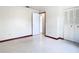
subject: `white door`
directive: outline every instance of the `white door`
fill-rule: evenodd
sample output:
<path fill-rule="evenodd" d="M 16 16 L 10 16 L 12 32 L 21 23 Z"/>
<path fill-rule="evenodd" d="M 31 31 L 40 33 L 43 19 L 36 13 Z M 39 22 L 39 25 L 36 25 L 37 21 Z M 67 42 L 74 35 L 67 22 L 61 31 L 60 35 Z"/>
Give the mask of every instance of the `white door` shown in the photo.
<path fill-rule="evenodd" d="M 69 10 L 69 40 L 75 41 L 74 40 L 74 9 L 73 8 Z"/>
<path fill-rule="evenodd" d="M 79 7 L 77 8 L 75 8 L 75 35 L 74 33 L 75 38 L 74 38 L 76 42 L 79 42 Z"/>
<path fill-rule="evenodd" d="M 68 9 L 65 13 L 65 23 L 64 34 L 64 38 L 68 40 L 72 40 L 73 42 L 74 38 L 74 10 L 72 9 Z"/>
<path fill-rule="evenodd" d="M 33 13 L 33 35 L 41 34 L 40 33 L 40 15 L 37 13 Z"/>
<path fill-rule="evenodd" d="M 65 11 L 64 14 L 64 39 L 68 39 L 69 37 L 69 32 L 68 34 L 69 30 L 68 25 L 69 25 L 68 20 L 68 11 Z"/>

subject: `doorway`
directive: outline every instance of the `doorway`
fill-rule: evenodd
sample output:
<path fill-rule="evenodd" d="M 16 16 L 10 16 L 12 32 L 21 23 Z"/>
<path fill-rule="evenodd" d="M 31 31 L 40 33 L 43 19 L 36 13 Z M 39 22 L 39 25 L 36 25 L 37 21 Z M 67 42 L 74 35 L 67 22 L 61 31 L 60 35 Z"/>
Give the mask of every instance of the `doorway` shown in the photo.
<path fill-rule="evenodd" d="M 33 13 L 33 35 L 37 35 L 40 34 L 40 17 L 39 13 Z"/>
<path fill-rule="evenodd" d="M 45 17 L 45 12 L 41 13 L 35 13 L 34 11 L 33 16 L 33 28 L 32 32 L 33 30 L 33 35 L 45 34 L 45 30 L 46 28 L 45 29 L 46 25 L 45 22 L 46 24 Z"/>

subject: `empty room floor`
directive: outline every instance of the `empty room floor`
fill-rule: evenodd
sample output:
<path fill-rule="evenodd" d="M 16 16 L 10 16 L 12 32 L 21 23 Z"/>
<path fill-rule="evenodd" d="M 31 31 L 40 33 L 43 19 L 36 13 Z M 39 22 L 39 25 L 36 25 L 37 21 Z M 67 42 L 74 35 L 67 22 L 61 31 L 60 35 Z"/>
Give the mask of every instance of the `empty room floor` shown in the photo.
<path fill-rule="evenodd" d="M 74 43 L 69 41 L 63 40 L 59 39 L 61 40 L 56 40 L 46 37 L 45 37 L 42 35 L 35 35 L 37 36 L 33 36 L 25 38 L 18 39 L 14 40 L 1 43 L 0 44 L 0 53 L 65 53 L 63 52 L 68 53 L 75 53 L 79 52 L 79 44 Z"/>

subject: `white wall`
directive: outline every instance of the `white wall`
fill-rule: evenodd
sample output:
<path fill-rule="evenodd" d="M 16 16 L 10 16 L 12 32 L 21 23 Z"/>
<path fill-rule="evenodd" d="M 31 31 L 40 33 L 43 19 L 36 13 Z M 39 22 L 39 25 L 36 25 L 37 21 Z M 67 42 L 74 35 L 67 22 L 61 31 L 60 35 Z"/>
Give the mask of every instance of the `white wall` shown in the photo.
<path fill-rule="evenodd" d="M 39 12 L 37 10 L 29 9 L 25 7 L 0 7 L 0 40 L 2 40 L 12 38 L 23 36 L 27 35 L 31 35 L 32 33 L 31 29 L 32 27 L 32 23 L 31 25 L 32 20 L 31 22 L 32 18 L 32 12 Z M 46 12 L 46 35 L 52 36 L 55 37 L 63 37 L 63 26 L 64 28 L 63 23 L 64 23 L 63 20 L 64 22 L 63 16 L 64 18 L 64 9 L 70 8 L 73 6 L 57 6 L 45 7 L 43 5 L 42 9 L 44 7 L 44 8 Z"/>
<path fill-rule="evenodd" d="M 57 23 L 58 11 L 58 7 L 52 6 L 54 7 L 46 7 L 46 35 L 54 37 L 57 37 Z"/>
<path fill-rule="evenodd" d="M 32 19 L 32 14 L 33 10 L 25 7 L 0 7 L 0 40 L 3 40 L 13 38 L 20 37 L 21 36 L 32 35 L 32 29 L 31 31 L 32 26 L 32 22 L 31 24 L 32 20 L 31 17 Z"/>
<path fill-rule="evenodd" d="M 45 8 L 46 12 L 46 35 L 54 37 L 58 38 L 56 37 L 63 37 L 64 35 L 64 9 L 71 8 L 73 6 L 52 6 L 50 7 L 45 7 L 46 9 Z"/>

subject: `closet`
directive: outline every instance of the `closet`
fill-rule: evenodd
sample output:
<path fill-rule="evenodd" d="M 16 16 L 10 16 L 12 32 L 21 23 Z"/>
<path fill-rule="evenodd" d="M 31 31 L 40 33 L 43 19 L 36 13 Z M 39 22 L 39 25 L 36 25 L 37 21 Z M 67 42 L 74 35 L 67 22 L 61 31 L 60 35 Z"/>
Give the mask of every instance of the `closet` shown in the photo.
<path fill-rule="evenodd" d="M 64 39 L 73 41 L 78 42 L 79 42 L 79 7 L 75 7 L 71 8 L 64 10 Z"/>

